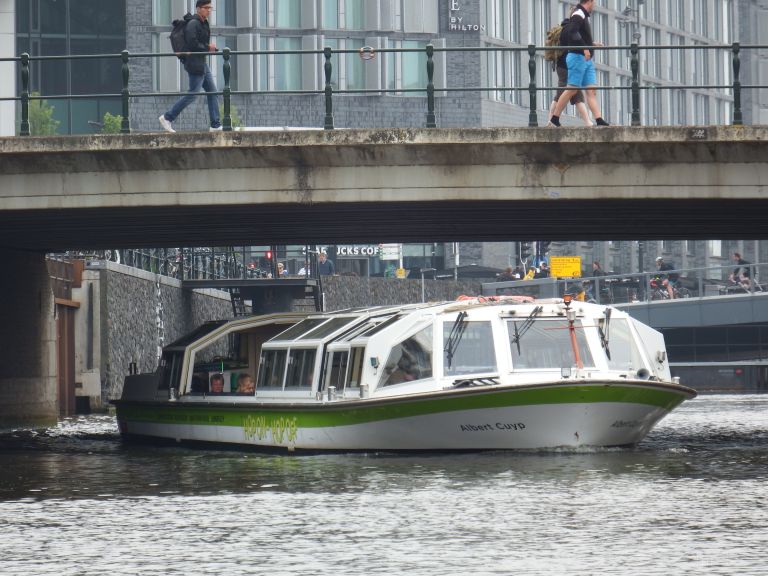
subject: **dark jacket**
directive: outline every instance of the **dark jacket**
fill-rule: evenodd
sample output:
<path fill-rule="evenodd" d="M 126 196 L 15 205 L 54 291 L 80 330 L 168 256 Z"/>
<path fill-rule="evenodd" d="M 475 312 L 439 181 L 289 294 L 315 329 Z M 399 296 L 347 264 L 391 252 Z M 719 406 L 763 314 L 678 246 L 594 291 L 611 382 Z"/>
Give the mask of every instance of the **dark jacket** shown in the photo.
<path fill-rule="evenodd" d="M 192 55 L 185 58 L 184 61 L 185 68 L 189 74 L 204 74 L 207 54 L 209 50 L 210 40 L 210 27 L 208 21 L 204 21 L 196 14 L 188 18 L 185 16 L 188 21 L 185 30 L 186 51 L 206 53 L 203 55 Z"/>
<path fill-rule="evenodd" d="M 594 46 L 591 26 L 589 21 L 590 15 L 589 13 L 580 3 L 573 12 L 567 24 L 563 29 L 561 33 L 560 46 L 582 46 L 587 47 Z M 583 50 L 575 49 L 568 52 L 583 55 Z M 589 52 L 594 56 L 594 50 Z"/>

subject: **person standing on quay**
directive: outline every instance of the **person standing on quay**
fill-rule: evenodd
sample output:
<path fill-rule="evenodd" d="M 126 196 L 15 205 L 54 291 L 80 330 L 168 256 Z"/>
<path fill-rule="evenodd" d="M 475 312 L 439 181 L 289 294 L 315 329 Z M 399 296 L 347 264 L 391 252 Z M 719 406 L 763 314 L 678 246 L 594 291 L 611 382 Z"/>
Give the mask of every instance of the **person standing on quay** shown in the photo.
<path fill-rule="evenodd" d="M 567 88 L 562 94 L 553 110 L 548 126 L 560 127 L 560 121 L 559 117 L 569 101 L 579 90 L 586 89 L 587 103 L 595 119 L 596 126 L 608 126 L 609 124 L 602 118 L 595 87 L 597 83 L 593 59 L 594 51 L 589 47 L 602 45 L 593 41 L 589 18 L 596 0 L 582 0 L 573 11 L 568 22 L 561 33 L 561 46 L 585 47 L 569 51 L 566 57 L 566 62 L 568 71 Z"/>
<path fill-rule="evenodd" d="M 172 133 L 176 131 L 171 124 L 187 106 L 193 101 L 201 87 L 207 94 L 207 101 L 210 120 L 210 131 L 218 131 L 222 130 L 219 114 L 218 105 L 217 89 L 207 61 L 207 53 L 216 51 L 216 45 L 210 42 L 210 27 L 208 18 L 212 10 L 212 0 L 196 0 L 196 14 L 191 16 L 185 15 L 187 22 L 184 33 L 187 52 L 204 53 L 199 55 L 195 54 L 187 56 L 182 60 L 189 77 L 189 92 L 180 98 L 171 109 L 159 117 L 159 121 L 164 130 Z"/>

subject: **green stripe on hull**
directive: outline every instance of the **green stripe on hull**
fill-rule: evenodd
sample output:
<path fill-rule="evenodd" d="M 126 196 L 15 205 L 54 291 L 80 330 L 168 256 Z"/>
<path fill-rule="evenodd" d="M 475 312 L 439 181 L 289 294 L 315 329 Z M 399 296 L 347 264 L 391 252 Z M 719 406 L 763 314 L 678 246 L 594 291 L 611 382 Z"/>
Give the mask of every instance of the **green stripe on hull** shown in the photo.
<path fill-rule="evenodd" d="M 170 424 L 252 427 L 273 427 L 278 421 L 289 423 L 291 428 L 312 428 L 342 426 L 456 411 L 486 409 L 532 405 L 565 404 L 628 403 L 655 406 L 670 411 L 689 396 L 682 390 L 622 385 L 593 385 L 589 386 L 540 386 L 525 388 L 463 392 L 450 395 L 386 399 L 370 401 L 370 407 L 359 402 L 353 407 L 342 403 L 303 407 L 294 405 L 289 409 L 279 407 L 271 408 L 255 405 L 219 407 L 211 404 L 196 405 L 183 403 L 150 404 L 117 402 L 117 418 L 128 421 Z"/>

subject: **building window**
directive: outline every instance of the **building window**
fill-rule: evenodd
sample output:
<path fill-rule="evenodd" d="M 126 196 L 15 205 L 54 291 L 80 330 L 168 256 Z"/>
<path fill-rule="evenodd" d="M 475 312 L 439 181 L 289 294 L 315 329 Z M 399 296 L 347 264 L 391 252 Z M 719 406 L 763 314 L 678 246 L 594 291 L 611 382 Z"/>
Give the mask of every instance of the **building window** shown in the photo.
<path fill-rule="evenodd" d="M 211 36 L 211 42 L 216 45 L 219 51 L 228 48 L 232 51 L 237 51 L 237 37 L 234 35 Z M 212 69 L 216 80 L 217 86 L 220 90 L 224 88 L 224 60 L 222 56 L 213 56 L 211 60 Z M 238 89 L 237 74 L 237 55 L 230 55 L 230 87 L 233 91 Z"/>
<path fill-rule="evenodd" d="M 722 240 L 711 240 L 708 242 L 709 246 L 709 255 L 713 257 L 722 257 Z"/>
<path fill-rule="evenodd" d="M 509 41 L 510 42 L 518 43 L 520 31 L 519 18 L 520 11 L 519 0 L 485 0 L 486 28 L 488 36 Z"/>
<path fill-rule="evenodd" d="M 156 25 L 170 25 L 173 20 L 179 16 L 173 17 L 171 10 L 171 0 L 153 0 L 153 23 Z"/>
<path fill-rule="evenodd" d="M 216 0 L 215 7 L 215 26 L 237 26 L 236 5 L 236 0 Z"/>
<path fill-rule="evenodd" d="M 685 65 L 686 61 L 685 56 L 685 51 L 681 49 L 673 49 L 668 52 L 669 62 L 668 77 L 671 81 L 684 84 L 686 76 L 685 72 L 686 68 Z M 669 44 L 673 46 L 682 46 L 686 43 L 684 37 L 676 34 L 669 34 Z"/>
<path fill-rule="evenodd" d="M 339 0 L 322 0 L 321 5 L 321 20 L 323 29 L 330 30 L 335 30 L 340 28 L 339 23 Z"/>
<path fill-rule="evenodd" d="M 300 54 L 274 54 L 274 90 L 300 90 L 302 87 L 302 58 Z M 282 37 L 274 39 L 276 51 L 296 51 L 301 50 L 301 37 Z"/>
<path fill-rule="evenodd" d="M 275 17 L 275 27 L 280 28 L 301 28 L 301 0 L 280 0 L 274 3 Z"/>
<path fill-rule="evenodd" d="M 531 35 L 531 43 L 541 47 L 544 44 L 546 31 L 552 26 L 552 22 L 551 3 L 547 0 L 531 0 L 531 4 L 529 7 L 529 28 Z"/>

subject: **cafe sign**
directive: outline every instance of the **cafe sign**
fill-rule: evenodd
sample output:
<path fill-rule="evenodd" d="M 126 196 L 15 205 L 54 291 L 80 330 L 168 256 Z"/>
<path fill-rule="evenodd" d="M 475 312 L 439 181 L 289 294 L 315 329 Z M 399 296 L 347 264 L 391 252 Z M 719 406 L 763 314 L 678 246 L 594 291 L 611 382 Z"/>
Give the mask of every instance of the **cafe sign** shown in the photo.
<path fill-rule="evenodd" d="M 484 32 L 486 28 L 485 24 L 480 24 L 476 22 L 472 22 L 466 19 L 465 14 L 462 10 L 462 2 L 465 0 L 449 0 L 448 4 L 449 8 L 449 12 L 448 31 L 477 32 Z"/>

